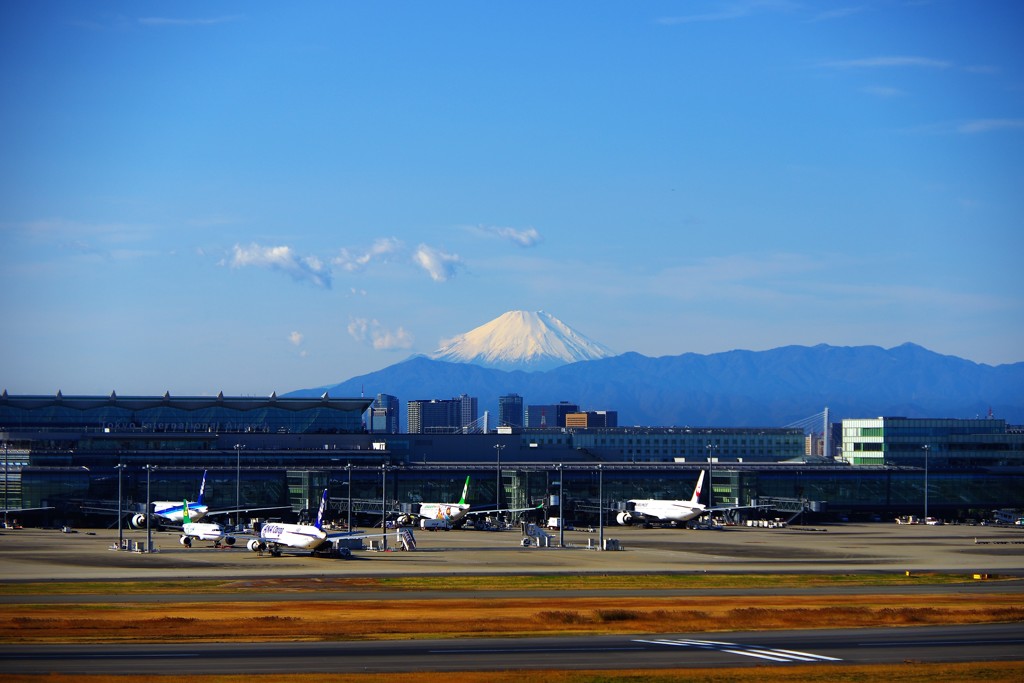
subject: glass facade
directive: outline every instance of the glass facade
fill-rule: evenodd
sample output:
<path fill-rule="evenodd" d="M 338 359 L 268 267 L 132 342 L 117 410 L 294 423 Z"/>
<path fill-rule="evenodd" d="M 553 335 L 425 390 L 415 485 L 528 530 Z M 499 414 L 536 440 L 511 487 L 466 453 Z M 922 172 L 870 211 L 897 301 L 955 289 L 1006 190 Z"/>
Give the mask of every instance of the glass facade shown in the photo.
<path fill-rule="evenodd" d="M 695 429 L 652 428 L 638 429 L 621 428 L 604 430 L 573 430 L 572 442 L 575 447 L 600 455 L 605 460 L 638 462 L 707 462 L 710 457 L 714 461 L 782 461 L 803 457 L 806 438 L 802 429 L 772 428 L 717 428 Z"/>
<path fill-rule="evenodd" d="M 364 431 L 361 417 L 372 401 L 368 399 L 295 398 L 197 397 L 116 397 L 72 397 L 8 396 L 5 392 L 0 398 L 0 429 L 15 431 L 31 429 L 62 430 L 80 430 L 102 432 L 250 433 L 255 432 L 305 433 L 356 433 Z"/>
<path fill-rule="evenodd" d="M 677 428 L 543 429 L 514 434 L 402 435 L 395 437 L 362 433 L 361 419 L 371 399 L 312 399 L 53 397 L 0 396 L 0 433 L 12 461 L 5 481 L 11 507 L 55 506 L 55 511 L 38 514 L 51 522 L 104 526 L 111 520 L 84 511 L 94 508 L 116 509 L 119 474 L 125 503 L 142 507 L 149 500 L 195 499 L 204 469 L 209 472 L 205 502 L 215 508 L 233 508 L 236 500 L 253 507 L 286 506 L 286 515 L 299 515 L 328 487 L 336 510 L 340 499 L 351 495 L 380 518 L 382 495 L 395 504 L 457 500 L 466 476 L 471 475 L 470 502 L 479 508 L 496 502 L 495 445 L 501 445 L 502 503 L 518 506 L 535 505 L 557 494 L 555 482 L 561 481 L 565 498 L 581 515 L 594 514 L 600 478 L 606 502 L 643 498 L 689 499 L 700 469 L 711 470 L 704 497 L 711 491 L 715 504 L 747 504 L 757 497 L 821 500 L 832 511 L 884 515 L 921 514 L 927 485 L 930 512 L 952 518 L 972 517 L 978 509 L 1024 507 L 1024 433 L 998 420 L 959 420 L 887 418 L 842 421 L 843 465 L 804 462 L 804 432 L 798 428 Z M 394 466 L 387 476 L 387 492 L 381 490 L 383 465 Z M 155 466 L 147 487 L 145 466 Z M 214 425 L 240 431 L 210 432 Z"/>
<path fill-rule="evenodd" d="M 926 457 L 930 466 L 967 469 L 991 467 L 1024 467 L 1024 434 L 1009 429 L 1003 419 L 949 419 L 882 417 L 871 419 L 849 419 L 842 422 L 842 459 L 852 465 L 886 465 L 924 468 Z"/>

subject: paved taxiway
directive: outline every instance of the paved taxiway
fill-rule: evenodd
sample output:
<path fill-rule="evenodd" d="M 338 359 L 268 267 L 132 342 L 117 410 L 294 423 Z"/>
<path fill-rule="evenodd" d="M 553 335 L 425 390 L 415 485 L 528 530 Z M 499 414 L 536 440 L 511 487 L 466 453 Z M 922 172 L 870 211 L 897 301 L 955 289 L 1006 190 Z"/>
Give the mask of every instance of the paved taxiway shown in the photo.
<path fill-rule="evenodd" d="M 226 669 L 237 674 L 440 671 L 618 668 L 699 668 L 827 663 L 866 664 L 893 664 L 908 661 L 937 662 L 1018 660 L 1024 643 L 1024 629 L 1015 623 L 921 628 L 752 632 L 655 634 L 631 634 L 578 637 L 549 637 L 353 642 L 223 643 L 174 642 L 157 644 L 25 645 L 0 645 L 0 657 L 6 673 L 122 674 L 126 672 L 171 671 L 184 677 Z"/>
<path fill-rule="evenodd" d="M 817 572 L 825 573 L 927 571 L 1024 577 L 1024 528 L 988 526 L 906 526 L 880 523 L 770 529 L 739 527 L 702 531 L 607 527 L 604 536 L 621 540 L 623 551 L 588 550 L 588 541 L 597 544 L 598 532 L 564 531 L 565 547 L 523 548 L 519 531 L 490 532 L 458 530 L 443 532 L 416 531 L 417 551 L 356 551 L 350 560 L 315 558 L 307 555 L 259 556 L 239 546 L 220 550 L 197 543 L 191 550 L 181 546 L 175 532 L 153 532 L 156 553 L 139 553 L 110 550 L 117 539 L 117 530 L 79 530 L 75 533 L 38 529 L 0 530 L 0 581 L 136 580 L 178 578 L 310 577 L 332 575 L 499 574 L 507 573 L 704 572 L 757 573 Z M 144 543 L 146 531 L 125 531 L 126 537 Z M 398 547 L 392 537 L 390 547 Z"/>

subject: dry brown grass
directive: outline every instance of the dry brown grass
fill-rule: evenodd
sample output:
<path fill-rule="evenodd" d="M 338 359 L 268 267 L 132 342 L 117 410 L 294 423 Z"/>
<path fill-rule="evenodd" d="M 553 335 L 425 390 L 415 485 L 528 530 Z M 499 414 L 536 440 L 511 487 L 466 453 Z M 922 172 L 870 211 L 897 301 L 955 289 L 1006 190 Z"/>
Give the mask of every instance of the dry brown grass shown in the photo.
<path fill-rule="evenodd" d="M 795 679 L 805 683 L 862 683 L 876 681 L 891 683 L 934 683 L 938 681 L 970 681 L 974 683 L 1018 683 L 1024 679 L 1024 662 L 966 663 L 928 664 L 916 662 L 893 665 L 842 666 L 826 665 L 801 666 L 798 670 L 788 667 L 770 667 L 612 671 L 559 671 L 541 670 L 506 672 L 463 672 L 447 675 L 434 673 L 342 674 L 289 675 L 213 674 L 190 678 L 208 683 L 432 683 L 441 678 L 452 678 L 460 683 L 624 683 L 684 683 L 691 680 L 706 683 L 792 683 Z M 0 672 L 0 681 L 7 683 L 126 683 L 139 679 L 137 674 L 121 676 L 77 675 L 5 675 Z M 179 683 L 181 676 L 147 675 L 147 683 Z"/>
<path fill-rule="evenodd" d="M 1024 621 L 1024 594 L 963 595 L 954 593 L 923 595 L 744 596 L 741 603 L 719 597 L 572 597 L 540 600 L 533 598 L 474 600 L 375 599 L 332 601 L 197 603 L 193 602 L 45 605 L 6 605 L 0 617 L 0 642 L 154 642 L 188 632 L 192 640 L 220 642 L 236 640 L 351 640 L 444 637 L 572 634 L 677 632 L 691 630 L 695 622 L 707 630 L 883 626 Z"/>

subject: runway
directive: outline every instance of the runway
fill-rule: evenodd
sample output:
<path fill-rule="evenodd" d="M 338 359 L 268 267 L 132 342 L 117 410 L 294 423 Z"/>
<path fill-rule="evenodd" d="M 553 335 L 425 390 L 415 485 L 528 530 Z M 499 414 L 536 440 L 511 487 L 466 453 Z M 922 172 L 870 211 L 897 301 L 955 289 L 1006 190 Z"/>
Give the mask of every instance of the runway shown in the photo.
<path fill-rule="evenodd" d="M 156 645 L 0 645 L 0 659 L 7 674 L 117 674 L 161 671 L 184 675 L 198 675 L 221 669 L 243 674 L 328 673 L 460 672 L 490 670 L 696 668 L 809 665 L 818 663 L 889 664 L 907 661 L 938 662 L 1018 660 L 1024 647 L 1024 628 L 1016 624 L 968 626 L 840 630 L 741 632 L 722 634 L 690 633 L 565 637 L 353 642 L 231 643 L 214 644 L 190 643 L 186 640 Z"/>

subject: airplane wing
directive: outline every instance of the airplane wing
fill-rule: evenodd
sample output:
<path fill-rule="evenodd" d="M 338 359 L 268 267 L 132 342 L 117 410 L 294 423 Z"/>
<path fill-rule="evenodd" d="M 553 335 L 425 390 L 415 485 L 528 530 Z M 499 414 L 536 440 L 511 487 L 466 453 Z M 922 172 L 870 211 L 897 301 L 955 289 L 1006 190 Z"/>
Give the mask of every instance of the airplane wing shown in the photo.
<path fill-rule="evenodd" d="M 391 530 L 390 533 L 385 532 L 381 533 L 346 532 L 340 532 L 328 533 L 327 540 L 331 541 L 339 539 L 357 539 L 379 537 L 394 535 L 395 530 Z"/>
<path fill-rule="evenodd" d="M 543 504 L 529 507 L 517 508 L 494 509 L 472 510 L 466 513 L 466 516 L 472 515 L 504 513 L 505 512 L 512 513 L 543 509 Z"/>
<path fill-rule="evenodd" d="M 36 507 L 26 508 L 22 507 L 16 508 L 4 508 L 0 509 L 0 512 L 6 513 L 15 512 L 21 512 L 41 510 L 49 510 L 55 508 L 52 506 L 47 506 L 45 507 Z"/>
<path fill-rule="evenodd" d="M 259 507 L 255 508 L 247 507 L 234 509 L 214 510 L 210 510 L 203 516 L 206 517 L 217 515 L 228 515 L 238 513 L 243 513 L 260 511 L 275 510 L 290 509 L 290 506 L 273 506 L 271 507 Z"/>

